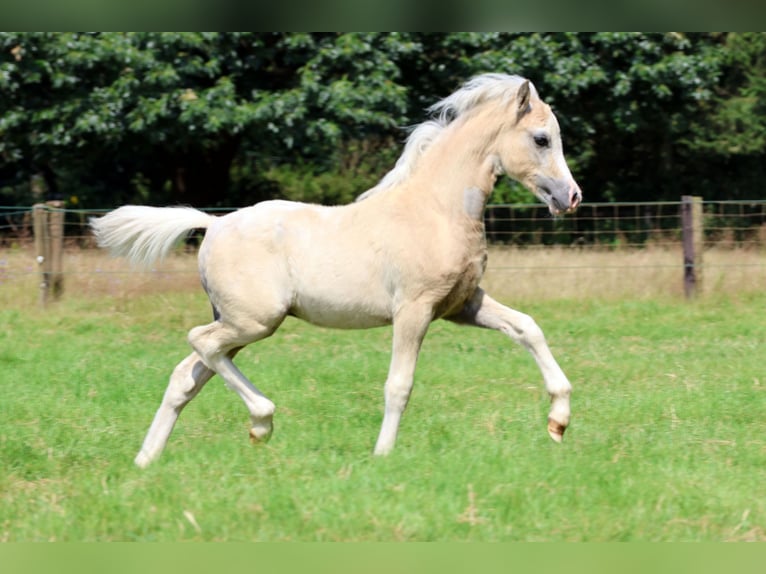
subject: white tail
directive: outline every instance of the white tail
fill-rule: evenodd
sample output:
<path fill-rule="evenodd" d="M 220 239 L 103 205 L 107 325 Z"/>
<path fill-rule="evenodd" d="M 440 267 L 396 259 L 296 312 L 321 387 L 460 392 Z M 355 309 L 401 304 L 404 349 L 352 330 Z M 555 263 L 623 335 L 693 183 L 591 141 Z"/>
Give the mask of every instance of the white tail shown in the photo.
<path fill-rule="evenodd" d="M 169 207 L 163 208 L 128 205 L 119 208 L 100 218 L 91 218 L 90 224 L 99 246 L 108 249 L 112 254 L 129 258 L 136 265 L 147 266 L 164 257 L 178 240 L 192 229 L 207 228 L 216 217 L 188 207 Z"/>

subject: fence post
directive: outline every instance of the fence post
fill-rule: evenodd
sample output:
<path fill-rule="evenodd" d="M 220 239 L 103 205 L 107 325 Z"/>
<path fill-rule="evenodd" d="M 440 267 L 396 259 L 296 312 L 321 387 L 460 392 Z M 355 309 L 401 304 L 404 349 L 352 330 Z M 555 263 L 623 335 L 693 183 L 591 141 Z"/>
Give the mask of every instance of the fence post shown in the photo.
<path fill-rule="evenodd" d="M 703 219 L 702 198 L 695 196 L 682 196 L 681 201 L 682 236 L 684 267 L 684 292 L 687 299 L 694 297 L 699 291 L 701 287 L 701 280 L 703 245 Z"/>
<path fill-rule="evenodd" d="M 41 272 L 40 295 L 40 302 L 41 306 L 45 306 L 47 302 L 49 285 L 50 266 L 49 247 L 50 243 L 48 239 L 47 211 L 45 204 L 35 204 L 33 207 L 33 226 L 36 261 Z"/>
<path fill-rule="evenodd" d="M 50 201 L 45 204 L 40 203 L 33 206 L 33 225 L 36 260 L 41 273 L 40 294 L 40 303 L 43 307 L 47 304 L 50 294 L 54 299 L 58 299 L 63 291 L 63 250 L 64 220 L 63 201 Z"/>
<path fill-rule="evenodd" d="M 65 214 L 63 201 L 57 200 L 47 202 L 49 209 L 49 232 L 48 234 L 51 245 L 51 292 L 54 300 L 59 299 L 63 292 L 64 275 L 63 272 L 63 257 L 64 223 Z"/>

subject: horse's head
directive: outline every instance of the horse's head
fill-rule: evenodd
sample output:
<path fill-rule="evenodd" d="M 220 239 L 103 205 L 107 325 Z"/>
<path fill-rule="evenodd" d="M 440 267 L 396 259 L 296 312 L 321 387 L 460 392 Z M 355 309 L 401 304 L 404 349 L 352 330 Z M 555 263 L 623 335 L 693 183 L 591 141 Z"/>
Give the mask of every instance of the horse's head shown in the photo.
<path fill-rule="evenodd" d="M 541 100 L 529 81 L 523 81 L 514 100 L 510 103 L 509 112 L 514 115 L 510 122 L 511 127 L 500 135 L 498 152 L 502 167 L 506 174 L 523 184 L 548 206 L 551 213 L 555 215 L 575 211 L 582 199 L 582 193 L 567 165 L 563 152 L 559 125 L 550 107 Z"/>

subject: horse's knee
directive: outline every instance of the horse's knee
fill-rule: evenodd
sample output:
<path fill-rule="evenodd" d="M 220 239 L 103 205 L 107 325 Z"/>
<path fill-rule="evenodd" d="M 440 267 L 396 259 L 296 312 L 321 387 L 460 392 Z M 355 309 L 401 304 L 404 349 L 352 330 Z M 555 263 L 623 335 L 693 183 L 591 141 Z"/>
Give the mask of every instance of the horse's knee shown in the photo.
<path fill-rule="evenodd" d="M 519 313 L 513 320 L 507 324 L 504 330 L 506 334 L 525 346 L 529 348 L 533 348 L 545 343 L 545 339 L 543 331 L 532 317 L 523 313 Z"/>
<path fill-rule="evenodd" d="M 530 347 L 536 347 L 546 344 L 545 336 L 542 330 L 536 322 L 530 317 L 526 325 L 524 339 L 525 343 Z"/>
<path fill-rule="evenodd" d="M 387 407 L 400 411 L 404 409 L 408 403 L 412 388 L 412 381 L 400 379 L 390 379 L 385 382 L 384 390 L 385 398 Z"/>

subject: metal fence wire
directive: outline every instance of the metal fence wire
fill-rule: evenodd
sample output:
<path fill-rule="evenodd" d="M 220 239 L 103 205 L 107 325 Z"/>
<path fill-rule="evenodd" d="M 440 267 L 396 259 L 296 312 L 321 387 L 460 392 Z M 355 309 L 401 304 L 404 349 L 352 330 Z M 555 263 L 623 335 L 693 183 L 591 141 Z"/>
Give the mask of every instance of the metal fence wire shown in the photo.
<path fill-rule="evenodd" d="M 745 293 L 762 290 L 766 284 L 766 200 L 745 201 L 706 201 L 687 196 L 676 202 L 626 203 L 586 203 L 575 213 L 554 219 L 543 204 L 489 205 L 484 215 L 491 252 L 482 285 L 493 293 L 514 300 L 520 297 L 596 298 L 674 296 L 685 294 L 687 298 L 714 293 Z M 124 260 L 108 257 L 97 248 L 88 224 L 91 217 L 103 215 L 106 210 L 65 209 L 52 202 L 40 207 L 0 207 L 0 305 L 13 305 L 32 294 L 34 285 L 39 285 L 42 305 L 63 293 L 107 294 L 120 297 L 145 289 L 154 292 L 178 290 L 181 286 L 197 289 L 199 280 L 193 255 L 202 233 L 193 233 L 171 258 L 147 270 L 137 270 Z M 221 215 L 236 208 L 207 210 Z M 39 231 L 47 223 L 47 232 L 35 235 L 35 220 Z M 53 264 L 63 260 L 63 267 Z"/>
<path fill-rule="evenodd" d="M 488 241 L 492 244 L 523 246 L 554 245 L 574 245 L 623 248 L 678 246 L 682 240 L 681 201 L 640 203 L 625 202 L 617 203 L 585 203 L 575 213 L 556 218 L 552 217 L 545 206 L 536 204 L 491 205 L 486 208 L 485 219 Z M 752 247 L 766 247 L 766 200 L 747 201 L 703 201 L 704 247 L 723 246 Z"/>
<path fill-rule="evenodd" d="M 484 214 L 489 244 L 525 247 L 553 245 L 610 248 L 677 247 L 682 240 L 681 201 L 639 203 L 624 202 L 610 203 L 585 203 L 574 213 L 554 219 L 543 204 L 495 204 L 487 206 Z M 718 246 L 748 248 L 766 248 L 766 200 L 748 200 L 744 201 L 703 201 L 704 243 L 705 248 Z M 33 243 L 32 206 L 0 206 L 0 247 Z M 89 217 L 103 215 L 104 210 L 65 209 L 64 229 L 66 246 L 93 247 L 93 241 L 88 226 Z M 209 212 L 226 213 L 237 208 L 219 208 Z"/>

